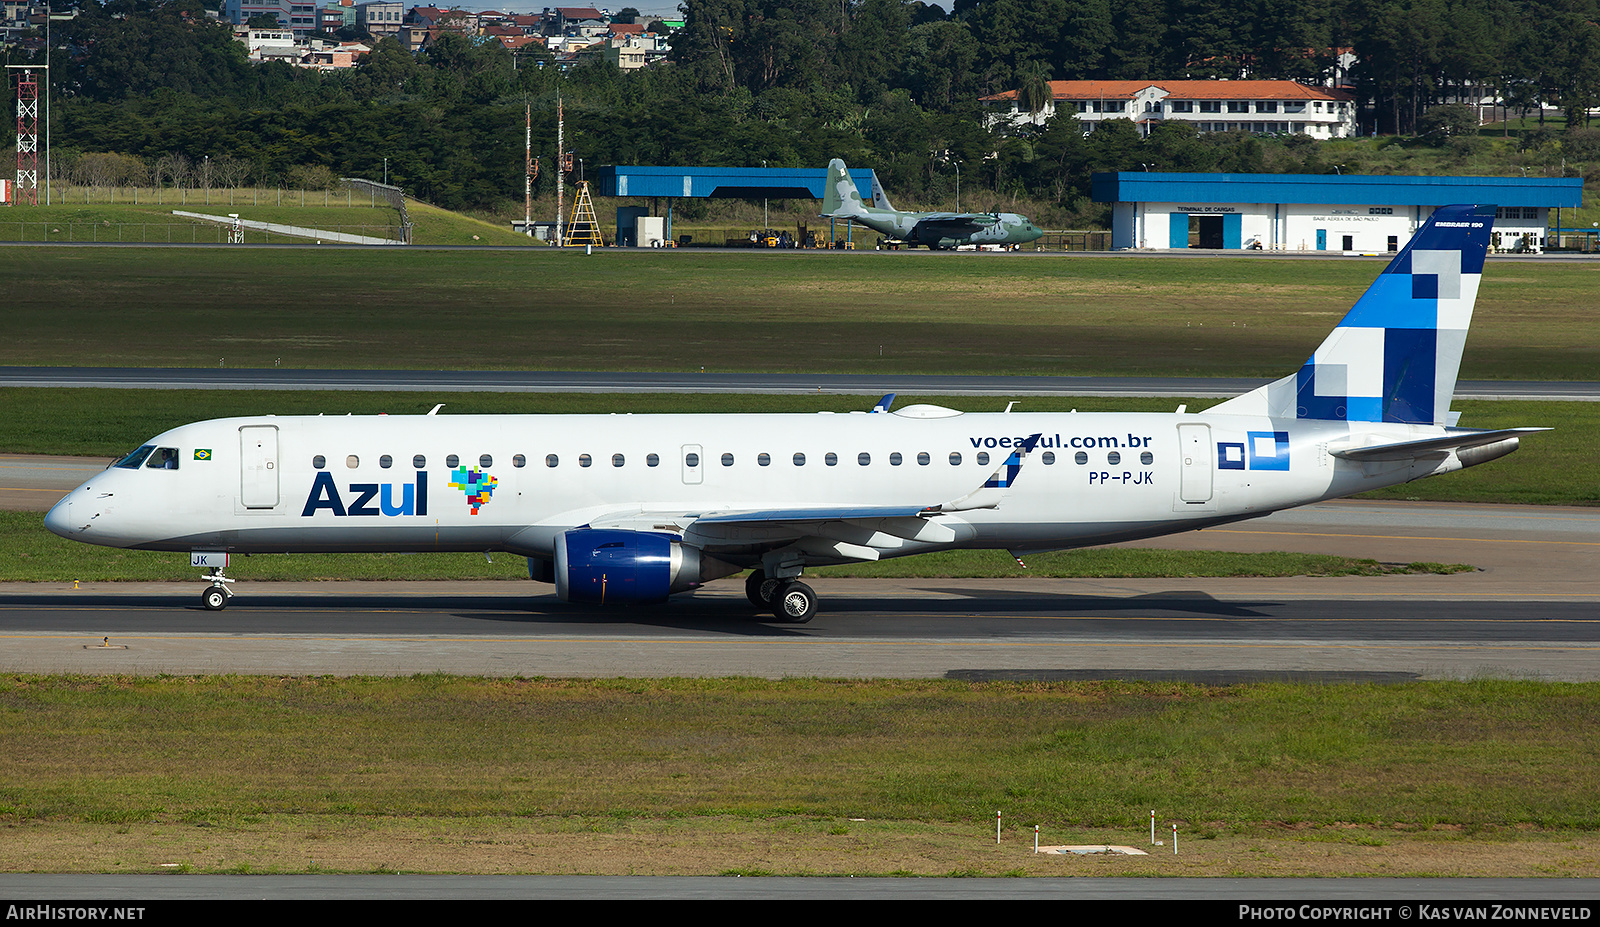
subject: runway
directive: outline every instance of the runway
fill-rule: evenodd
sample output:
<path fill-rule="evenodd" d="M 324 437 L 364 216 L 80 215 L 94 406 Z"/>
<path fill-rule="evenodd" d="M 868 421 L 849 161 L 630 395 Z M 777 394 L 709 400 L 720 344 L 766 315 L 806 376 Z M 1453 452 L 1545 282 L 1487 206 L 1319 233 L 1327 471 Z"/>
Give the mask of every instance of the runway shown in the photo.
<path fill-rule="evenodd" d="M 0 670 L 83 673 L 408 674 L 436 671 L 488 675 L 599 677 L 703 676 L 1014 679 L 1129 678 L 1227 682 L 1268 679 L 1319 681 L 1502 677 L 1586 681 L 1600 678 L 1600 620 L 1593 595 L 1567 597 L 1517 590 L 1495 597 L 1450 589 L 1450 576 L 1370 579 L 1119 581 L 1037 580 L 815 580 L 826 610 L 806 626 L 755 621 L 737 583 L 717 585 L 665 605 L 603 612 L 562 604 L 530 583 L 365 583 L 263 584 L 244 590 L 224 613 L 209 613 L 198 607 L 199 585 L 41 584 L 35 587 L 0 586 Z"/>
<path fill-rule="evenodd" d="M 1254 378 L 1112 377 L 761 374 L 729 372 L 642 372 L 351 370 L 177 368 L 21 367 L 0 367 L 0 386 L 143 389 L 334 390 L 433 392 L 712 393 L 777 394 L 919 395 L 1145 397 L 1229 398 L 1251 390 L 1268 381 Z M 1461 381 L 1455 391 L 1456 398 L 1544 401 L 1600 401 L 1600 381 Z"/>
<path fill-rule="evenodd" d="M 1328 553 L 1400 564 L 1422 561 L 1471 564 L 1475 573 L 1279 579 L 815 579 L 823 611 L 806 626 L 757 621 L 737 581 L 719 582 L 660 606 L 598 612 L 560 603 L 549 586 L 530 582 L 242 583 L 226 612 L 199 609 L 200 582 L 167 584 L 0 584 L 0 670 L 34 672 L 409 674 L 436 671 L 499 675 L 612 676 L 706 675 L 1057 679 L 1084 676 L 1226 681 L 1263 678 L 1316 680 L 1504 677 L 1600 680 L 1600 509 L 1343 500 L 1279 512 L 1261 519 L 1129 545 L 1173 549 Z M 40 511 L 108 462 L 75 458 L 0 456 L 0 505 Z"/>

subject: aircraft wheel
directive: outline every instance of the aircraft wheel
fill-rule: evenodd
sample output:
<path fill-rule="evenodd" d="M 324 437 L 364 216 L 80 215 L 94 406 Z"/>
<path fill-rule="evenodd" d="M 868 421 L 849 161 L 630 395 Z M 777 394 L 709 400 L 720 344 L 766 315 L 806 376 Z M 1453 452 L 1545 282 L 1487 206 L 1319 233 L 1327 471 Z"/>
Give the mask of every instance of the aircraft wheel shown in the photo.
<path fill-rule="evenodd" d="M 789 623 L 807 623 L 814 617 L 817 607 L 817 596 L 809 586 L 801 582 L 789 582 L 780 585 L 774 594 L 770 604 L 779 621 Z"/>
<path fill-rule="evenodd" d="M 764 610 L 771 607 L 772 597 L 778 586 L 778 581 L 767 577 L 763 570 L 756 569 L 746 579 L 745 590 L 748 601 L 754 606 Z"/>
<path fill-rule="evenodd" d="M 220 610 L 226 607 L 229 600 L 225 590 L 219 586 L 212 586 L 202 593 L 202 606 L 209 610 Z"/>

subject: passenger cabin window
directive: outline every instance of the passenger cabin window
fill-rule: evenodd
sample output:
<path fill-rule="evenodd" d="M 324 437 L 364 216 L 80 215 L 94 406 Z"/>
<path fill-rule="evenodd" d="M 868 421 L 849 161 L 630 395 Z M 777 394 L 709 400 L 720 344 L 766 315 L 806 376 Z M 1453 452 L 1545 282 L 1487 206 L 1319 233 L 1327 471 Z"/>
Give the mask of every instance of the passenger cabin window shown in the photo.
<path fill-rule="evenodd" d="M 793 456 L 793 464 L 798 467 L 805 465 L 806 459 L 804 453 L 797 452 Z"/>
<path fill-rule="evenodd" d="M 613 467 L 620 468 L 625 465 L 625 455 L 618 453 L 612 456 L 612 463 Z"/>
<path fill-rule="evenodd" d="M 413 456 L 413 465 L 414 469 L 422 470 L 426 468 L 426 456 L 419 454 Z"/>
<path fill-rule="evenodd" d="M 735 463 L 734 455 L 730 453 L 725 453 L 721 455 L 720 461 L 722 466 L 726 467 L 730 467 Z"/>
<path fill-rule="evenodd" d="M 1042 463 L 1047 466 L 1055 464 L 1055 456 L 1053 451 L 1045 451 L 1042 455 Z"/>
<path fill-rule="evenodd" d="M 446 467 L 453 469 L 459 466 L 459 455 L 452 454 L 447 456 L 446 461 Z"/>
<path fill-rule="evenodd" d="M 648 467 L 657 467 L 660 461 L 659 454 L 652 453 L 647 455 L 646 462 Z"/>
<path fill-rule="evenodd" d="M 865 452 L 858 453 L 858 465 L 863 467 L 870 465 L 871 461 L 870 453 Z"/>
<path fill-rule="evenodd" d="M 155 449 L 155 445 L 145 445 L 135 450 L 114 465 L 114 467 L 128 469 L 138 469 L 144 461 Z"/>
<path fill-rule="evenodd" d="M 581 454 L 579 457 L 579 466 L 585 468 L 592 466 L 592 457 L 588 454 Z"/>
<path fill-rule="evenodd" d="M 976 456 L 976 463 L 979 465 L 987 465 L 989 462 L 989 456 L 987 452 L 979 452 Z"/>
<path fill-rule="evenodd" d="M 484 454 L 479 457 L 479 468 L 486 469 L 493 467 L 493 460 L 492 455 Z"/>
<path fill-rule="evenodd" d="M 771 461 L 770 453 L 762 453 L 758 455 L 757 461 L 759 466 L 766 467 L 770 465 Z"/>
<path fill-rule="evenodd" d="M 549 454 L 545 459 L 546 466 L 549 468 L 553 468 L 557 467 L 559 463 L 559 457 L 555 454 Z"/>
<path fill-rule="evenodd" d="M 392 455 L 380 455 L 379 462 L 380 467 L 386 469 L 392 468 L 393 460 Z"/>
<path fill-rule="evenodd" d="M 1141 464 L 1145 465 L 1149 465 L 1153 463 L 1153 455 L 1150 451 L 1141 452 L 1140 459 Z"/>
<path fill-rule="evenodd" d="M 956 466 L 960 465 L 962 461 L 962 455 L 958 452 L 951 452 L 949 456 L 949 461 L 951 465 Z"/>
<path fill-rule="evenodd" d="M 359 467 L 359 457 L 356 455 L 348 455 L 346 459 L 346 466 L 350 469 L 355 469 Z"/>
<path fill-rule="evenodd" d="M 898 467 L 902 464 L 902 455 L 898 452 L 892 452 L 889 457 L 890 465 Z"/>
<path fill-rule="evenodd" d="M 1078 451 L 1074 456 L 1075 463 L 1079 465 L 1086 465 L 1088 462 L 1088 454 L 1084 451 Z"/>
<path fill-rule="evenodd" d="M 525 455 L 521 454 L 515 454 L 512 460 L 514 468 L 522 468 L 526 466 L 527 459 Z"/>
<path fill-rule="evenodd" d="M 686 454 L 684 462 L 685 466 L 689 468 L 695 468 L 700 466 L 700 459 L 698 453 L 690 452 Z"/>
<path fill-rule="evenodd" d="M 320 470 L 325 469 L 326 465 L 326 458 L 322 455 L 315 455 L 312 462 L 315 469 Z"/>
<path fill-rule="evenodd" d="M 917 462 L 919 466 L 928 466 L 931 462 L 931 457 L 929 453 L 925 452 L 919 452 L 917 456 Z"/>
<path fill-rule="evenodd" d="M 1118 465 L 1121 461 L 1120 452 L 1112 451 L 1108 453 L 1107 461 L 1109 465 Z"/>
<path fill-rule="evenodd" d="M 837 465 L 838 461 L 838 457 L 836 453 L 828 452 L 824 458 L 825 465 L 832 467 Z"/>

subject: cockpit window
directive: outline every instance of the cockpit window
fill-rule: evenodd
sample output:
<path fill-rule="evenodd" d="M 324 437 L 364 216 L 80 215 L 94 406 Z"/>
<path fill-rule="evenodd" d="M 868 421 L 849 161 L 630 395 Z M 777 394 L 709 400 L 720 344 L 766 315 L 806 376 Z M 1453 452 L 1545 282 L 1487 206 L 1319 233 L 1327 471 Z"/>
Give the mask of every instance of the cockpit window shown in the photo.
<path fill-rule="evenodd" d="M 146 468 L 156 469 L 175 470 L 179 468 L 179 452 L 177 448 L 166 447 L 156 449 L 149 457 L 145 464 Z"/>
<path fill-rule="evenodd" d="M 147 445 L 139 448 L 112 466 L 119 468 L 132 469 L 138 469 L 155 448 L 155 445 Z"/>

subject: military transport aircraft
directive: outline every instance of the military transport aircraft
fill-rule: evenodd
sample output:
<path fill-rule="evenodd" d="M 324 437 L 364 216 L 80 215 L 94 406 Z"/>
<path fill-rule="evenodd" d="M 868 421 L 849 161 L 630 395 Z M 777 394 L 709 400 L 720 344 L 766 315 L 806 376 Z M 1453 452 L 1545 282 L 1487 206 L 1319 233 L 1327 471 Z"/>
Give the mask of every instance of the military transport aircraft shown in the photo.
<path fill-rule="evenodd" d="M 818 599 L 801 578 L 803 568 L 957 548 L 1009 549 L 1015 555 L 1153 537 L 1247 519 L 1279 510 L 1474 466 L 1514 452 L 1525 429 L 1460 429 L 1449 407 L 1490 236 L 1494 207 L 1450 206 L 1438 209 L 1298 371 L 1202 412 L 1142 413 L 965 413 L 924 403 L 851 414 L 496 415 L 244 417 L 188 424 L 158 435 L 66 496 L 46 516 L 48 530 L 74 540 L 122 548 L 190 552 L 192 565 L 211 569 L 202 603 L 218 610 L 233 596 L 222 568 L 232 553 L 351 551 L 502 551 L 527 557 L 532 579 L 553 583 L 562 600 L 603 605 L 655 602 L 749 568 L 748 599 L 784 622 L 811 619 Z"/>
<path fill-rule="evenodd" d="M 949 250 L 965 245 L 1015 246 L 1036 240 L 1045 234 L 1025 217 L 1014 213 L 907 212 L 895 210 L 880 189 L 875 189 L 875 200 L 882 206 L 866 206 L 843 161 L 835 158 L 830 162 L 822 218 L 852 220 L 891 238 L 912 245 L 923 245 L 932 250 Z"/>

